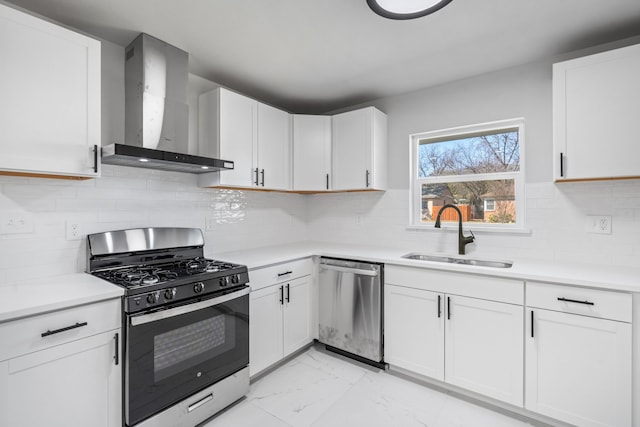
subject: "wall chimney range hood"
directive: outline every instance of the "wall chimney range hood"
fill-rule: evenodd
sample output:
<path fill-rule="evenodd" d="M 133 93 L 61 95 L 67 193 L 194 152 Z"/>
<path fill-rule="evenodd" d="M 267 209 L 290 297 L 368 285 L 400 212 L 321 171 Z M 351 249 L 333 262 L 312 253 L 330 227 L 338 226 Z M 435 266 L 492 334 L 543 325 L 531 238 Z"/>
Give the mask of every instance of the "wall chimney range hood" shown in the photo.
<path fill-rule="evenodd" d="M 198 156 L 188 152 L 188 110 L 187 99 L 188 53 L 142 32 L 125 50 L 125 144 L 113 144 L 102 147 L 102 163 L 192 173 L 202 173 L 234 169 L 234 162 Z"/>

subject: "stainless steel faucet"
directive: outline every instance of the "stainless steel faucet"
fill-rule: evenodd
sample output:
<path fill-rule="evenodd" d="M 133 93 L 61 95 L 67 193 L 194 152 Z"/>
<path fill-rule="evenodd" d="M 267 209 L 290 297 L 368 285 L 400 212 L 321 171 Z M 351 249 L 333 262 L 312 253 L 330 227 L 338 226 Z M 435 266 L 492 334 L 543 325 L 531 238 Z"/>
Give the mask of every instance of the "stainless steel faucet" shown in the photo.
<path fill-rule="evenodd" d="M 439 211 L 435 223 L 435 228 L 441 228 L 441 216 L 444 211 L 448 208 L 452 208 L 456 210 L 458 214 L 459 219 L 458 242 L 458 251 L 460 255 L 465 255 L 465 246 L 475 240 L 475 237 L 470 229 L 471 236 L 464 236 L 462 229 L 462 213 L 458 207 L 452 204 L 445 204 Z"/>

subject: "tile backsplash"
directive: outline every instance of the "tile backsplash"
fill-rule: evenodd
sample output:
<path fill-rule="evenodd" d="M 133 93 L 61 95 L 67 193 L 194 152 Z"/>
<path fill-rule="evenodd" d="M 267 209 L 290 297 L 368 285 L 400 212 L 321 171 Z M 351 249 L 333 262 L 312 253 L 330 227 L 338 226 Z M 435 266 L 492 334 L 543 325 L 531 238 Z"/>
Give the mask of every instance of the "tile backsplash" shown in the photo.
<path fill-rule="evenodd" d="M 32 232 L 0 235 L 0 283 L 76 272 L 85 270 L 86 256 L 86 234 L 112 230 L 157 226 L 201 228 L 205 235 L 205 254 L 307 240 L 306 201 L 304 196 L 292 194 L 197 188 L 197 175 L 117 166 L 103 165 L 101 179 L 78 181 L 0 176 L 0 220 L 13 217 L 27 216 L 32 222 Z M 67 240 L 67 225 L 71 223 L 78 224 L 82 240 Z"/>
<path fill-rule="evenodd" d="M 408 189 L 393 189 L 383 193 L 347 193 L 308 195 L 198 188 L 196 175 L 104 165 L 101 179 L 76 181 L 0 176 L 0 220 L 21 216 L 31 222 L 29 231 L 12 234 L 0 234 L 0 283 L 84 271 L 86 251 L 85 234 L 137 227 L 161 226 L 201 228 L 205 234 L 205 254 L 246 249 L 309 240 L 385 246 L 411 251 L 456 252 L 457 239 L 454 232 L 431 229 L 417 231 L 408 229 Z M 517 257 L 588 262 L 592 264 L 636 266 L 640 260 L 640 180 L 564 184 L 542 183 L 528 184 L 526 188 L 526 218 L 528 233 L 476 233 L 476 243 L 467 247 L 469 254 L 507 259 Z M 587 233 L 585 227 L 586 215 L 607 215 L 612 217 L 612 233 L 605 235 Z M 77 224 L 82 239 L 67 240 L 67 224 Z"/>
<path fill-rule="evenodd" d="M 535 183 L 526 185 L 526 233 L 492 233 L 475 231 L 476 243 L 467 246 L 467 254 L 505 259 L 526 258 L 581 262 L 604 265 L 640 266 L 640 180 L 580 183 Z M 408 229 L 409 217 L 409 190 L 390 190 L 385 193 L 348 193 L 311 196 L 308 208 L 308 237 L 312 240 L 383 246 L 412 251 L 423 251 L 457 253 L 457 231 L 430 228 L 423 230 Z M 588 215 L 607 215 L 612 217 L 612 233 L 607 235 L 587 233 L 585 226 Z"/>

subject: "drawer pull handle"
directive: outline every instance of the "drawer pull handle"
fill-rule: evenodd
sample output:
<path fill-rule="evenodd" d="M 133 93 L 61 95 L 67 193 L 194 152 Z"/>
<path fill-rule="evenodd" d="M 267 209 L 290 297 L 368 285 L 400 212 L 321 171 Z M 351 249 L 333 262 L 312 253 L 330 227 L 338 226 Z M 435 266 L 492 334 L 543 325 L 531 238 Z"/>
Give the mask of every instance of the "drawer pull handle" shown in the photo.
<path fill-rule="evenodd" d="M 194 403 L 188 406 L 188 412 L 190 412 L 197 409 L 212 400 L 213 400 L 214 397 L 212 393 L 211 393 Z"/>
<path fill-rule="evenodd" d="M 438 295 L 437 304 L 437 317 L 440 318 L 441 318 L 441 295 Z"/>
<path fill-rule="evenodd" d="M 451 318 L 451 306 L 450 301 L 451 303 L 451 297 L 447 297 L 447 320 L 450 320 Z"/>
<path fill-rule="evenodd" d="M 531 338 L 534 338 L 534 312 L 535 311 L 531 310 Z"/>
<path fill-rule="evenodd" d="M 595 305 L 595 303 L 594 302 L 586 301 L 582 301 L 564 298 L 562 297 L 558 297 L 557 300 L 560 301 L 575 303 L 589 305 Z"/>
<path fill-rule="evenodd" d="M 44 337 L 63 332 L 78 328 L 85 326 L 89 325 L 88 324 L 87 322 L 82 322 L 84 323 L 77 323 L 74 325 L 69 326 L 55 330 L 48 330 L 40 335 Z"/>
<path fill-rule="evenodd" d="M 115 343 L 115 347 L 114 360 L 116 366 L 119 365 L 119 335 L 117 332 L 114 336 Z"/>
<path fill-rule="evenodd" d="M 94 145 L 93 152 L 93 161 L 94 163 L 93 170 L 96 175 L 98 172 L 98 145 Z"/>
<path fill-rule="evenodd" d="M 293 273 L 292 272 L 292 271 L 285 271 L 287 272 L 279 273 L 276 275 L 279 277 L 285 276 Z"/>
<path fill-rule="evenodd" d="M 286 295 L 286 302 L 289 303 L 290 301 L 290 284 L 287 284 L 286 287 L 287 294 Z"/>

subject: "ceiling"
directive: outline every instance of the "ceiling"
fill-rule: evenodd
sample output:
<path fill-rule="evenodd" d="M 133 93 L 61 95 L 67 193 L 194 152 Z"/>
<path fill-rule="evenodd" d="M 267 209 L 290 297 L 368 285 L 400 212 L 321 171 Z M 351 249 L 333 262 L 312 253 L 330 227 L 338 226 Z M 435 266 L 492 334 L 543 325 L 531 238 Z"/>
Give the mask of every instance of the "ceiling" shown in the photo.
<path fill-rule="evenodd" d="M 399 94 L 624 38 L 640 35 L 640 0 L 453 0 L 448 6 L 432 15 L 408 21 L 387 20 L 373 13 L 363 0 L 10 0 L 14 4 L 125 47 L 139 32 L 145 32 L 189 52 L 190 72 L 291 112 L 306 113 L 322 113 L 384 97 Z"/>

